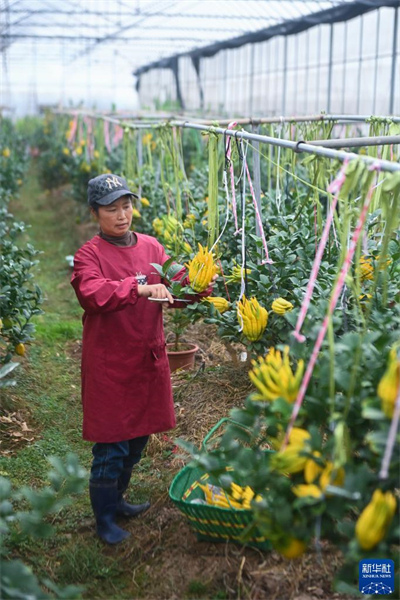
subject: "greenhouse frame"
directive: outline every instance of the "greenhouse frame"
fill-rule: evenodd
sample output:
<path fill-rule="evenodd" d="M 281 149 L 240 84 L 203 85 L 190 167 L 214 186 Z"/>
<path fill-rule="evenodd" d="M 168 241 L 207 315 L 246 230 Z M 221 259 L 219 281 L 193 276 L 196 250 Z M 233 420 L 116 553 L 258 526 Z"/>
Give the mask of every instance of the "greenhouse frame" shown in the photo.
<path fill-rule="evenodd" d="M 125 109 L 154 108 L 169 104 L 176 109 L 222 116 L 268 116 L 316 114 L 322 111 L 341 114 L 400 114 L 399 41 L 399 2 L 395 0 L 313 0 L 279 1 L 241 0 L 198 3 L 182 2 L 118 2 L 113 4 L 100 0 L 94 10 L 92 2 L 36 1 L 34 6 L 27 0 L 1 0 L 2 79 L 1 84 L 1 105 L 11 107 L 14 98 L 21 106 L 20 110 L 35 112 L 43 104 L 61 105 L 82 100 L 84 105 L 109 110 L 113 103 Z M 134 85 L 140 96 L 134 94 Z"/>
<path fill-rule="evenodd" d="M 399 0 L 0 0 L 0 527 L 1 541 L 0 598 L 37 600 L 313 600 L 400 597 L 400 58 Z"/>

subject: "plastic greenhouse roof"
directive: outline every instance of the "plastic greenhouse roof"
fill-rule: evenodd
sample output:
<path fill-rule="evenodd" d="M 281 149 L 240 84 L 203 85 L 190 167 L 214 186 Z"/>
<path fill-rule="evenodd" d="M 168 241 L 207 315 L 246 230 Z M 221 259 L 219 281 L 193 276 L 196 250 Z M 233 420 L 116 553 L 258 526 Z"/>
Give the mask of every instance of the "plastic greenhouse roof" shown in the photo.
<path fill-rule="evenodd" d="M 34 112 L 38 106 L 78 103 L 105 108 L 111 105 L 134 108 L 138 103 L 138 96 L 134 89 L 135 79 L 138 87 L 141 74 L 158 66 L 176 69 L 177 56 L 190 55 L 195 62 L 205 56 L 212 56 L 224 48 L 235 48 L 245 44 L 265 40 L 276 35 L 289 35 L 318 24 L 344 20 L 383 6 L 399 6 L 399 0 L 57 0 L 0 0 L 0 45 L 2 53 L 2 73 L 0 77 L 0 108 L 18 113 Z"/>
<path fill-rule="evenodd" d="M 395 5 L 399 2 L 336 0 L 124 0 L 1 0 L 0 5 L 2 17 L 1 38 L 2 52 L 12 46 L 20 51 L 15 56 L 23 56 L 28 47 L 31 52 L 33 40 L 37 58 L 43 61 L 63 60 L 77 65 L 88 55 L 99 61 L 109 61 L 114 52 L 128 60 L 133 71 L 172 55 L 186 53 L 269 28 L 311 16 L 315 19 L 312 24 L 318 24 L 319 13 L 344 6 L 358 5 L 364 11 L 376 8 L 380 5 Z M 49 52 L 49 43 L 58 41 L 58 48 Z"/>

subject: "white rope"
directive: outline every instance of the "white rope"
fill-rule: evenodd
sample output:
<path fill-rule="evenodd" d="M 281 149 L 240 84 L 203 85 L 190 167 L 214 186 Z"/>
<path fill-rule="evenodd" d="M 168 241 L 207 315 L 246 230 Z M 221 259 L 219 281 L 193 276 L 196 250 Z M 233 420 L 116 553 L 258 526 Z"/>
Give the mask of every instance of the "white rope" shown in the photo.
<path fill-rule="evenodd" d="M 281 202 L 280 179 L 280 164 L 281 146 L 278 146 L 277 168 L 276 189 L 276 204 L 278 212 L 279 214 L 281 211 Z M 279 139 L 281 139 L 282 135 L 283 125 L 284 121 L 283 120 L 283 116 L 281 116 L 280 119 L 281 120 L 279 128 Z"/>

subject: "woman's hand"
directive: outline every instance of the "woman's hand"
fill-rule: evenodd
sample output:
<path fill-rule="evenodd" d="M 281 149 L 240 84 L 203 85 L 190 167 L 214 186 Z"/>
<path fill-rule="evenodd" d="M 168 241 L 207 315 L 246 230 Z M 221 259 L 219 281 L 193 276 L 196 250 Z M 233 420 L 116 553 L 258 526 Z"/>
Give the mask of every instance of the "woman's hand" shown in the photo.
<path fill-rule="evenodd" d="M 197 294 L 198 297 L 201 298 L 205 298 L 211 295 L 212 295 L 216 281 L 218 278 L 218 274 L 215 274 L 212 279 L 209 285 L 206 290 Z"/>
<path fill-rule="evenodd" d="M 138 294 L 140 297 L 162 299 L 168 299 L 169 303 L 172 304 L 175 302 L 171 294 L 167 288 L 164 284 L 154 284 L 152 285 L 138 285 Z"/>

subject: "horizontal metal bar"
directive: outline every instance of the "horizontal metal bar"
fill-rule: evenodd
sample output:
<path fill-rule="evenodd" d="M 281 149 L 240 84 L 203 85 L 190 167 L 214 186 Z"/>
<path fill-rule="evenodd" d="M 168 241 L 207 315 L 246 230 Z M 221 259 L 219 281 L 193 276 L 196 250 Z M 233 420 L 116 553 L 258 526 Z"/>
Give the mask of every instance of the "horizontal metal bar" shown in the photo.
<path fill-rule="evenodd" d="M 109 121 L 125 128 L 136 129 L 147 129 L 151 128 L 155 129 L 166 124 L 176 127 L 188 128 L 197 130 L 223 134 L 240 139 L 250 140 L 290 149 L 297 153 L 307 152 L 307 153 L 341 161 L 359 159 L 369 165 L 374 165 L 383 171 L 396 172 L 400 171 L 400 163 L 392 162 L 372 157 L 324 147 L 320 146 L 314 146 L 309 143 L 303 142 L 298 142 L 251 133 L 244 131 L 235 131 L 229 129 L 184 121 L 168 121 L 163 123 L 159 122 L 151 125 L 142 123 L 137 124 L 122 121 L 114 118 L 87 112 L 69 111 L 60 111 L 59 109 L 58 113 L 69 114 L 80 114 Z"/>
<path fill-rule="evenodd" d="M 1 39 L 8 40 L 20 40 L 29 39 L 52 40 L 50 41 L 61 40 L 92 41 L 96 42 L 111 41 L 120 43 L 128 41 L 133 42 L 140 42 L 143 40 L 151 40 L 155 43 L 165 41 L 171 42 L 178 41 L 193 42 L 200 41 L 204 41 L 204 36 L 193 36 L 187 37 L 179 36 L 158 38 L 158 40 L 151 36 L 146 37 L 135 34 L 134 36 L 119 36 L 114 39 L 111 37 L 107 38 L 97 35 L 80 35 L 79 32 L 75 35 L 61 34 L 21 34 L 7 33 L 1 35 Z"/>
<path fill-rule="evenodd" d="M 342 148 L 355 147 L 374 146 L 385 145 L 400 144 L 400 136 L 380 136 L 376 137 L 361 137 L 336 139 L 307 141 L 309 145 L 321 146 L 328 148 Z"/>
<path fill-rule="evenodd" d="M 194 116 L 190 116 L 191 121 L 197 123 L 211 126 L 216 122 L 221 126 L 230 124 L 233 121 L 240 125 L 248 125 L 290 123 L 302 122 L 329 121 L 337 121 L 337 124 L 363 122 L 375 117 L 390 122 L 400 123 L 400 117 L 390 116 L 358 115 L 349 115 L 315 114 L 313 115 L 297 115 L 277 117 L 266 117 L 240 118 L 230 117 L 229 119 L 216 117 L 211 120 L 207 119 L 198 118 Z M 162 114 L 148 115 L 144 116 L 131 114 L 129 115 L 124 115 L 124 118 L 139 119 L 143 118 L 152 119 L 174 119 L 178 120 L 182 117 L 180 115 Z M 74 111 L 68 111 L 69 114 Z"/>
<path fill-rule="evenodd" d="M 367 164 L 379 166 L 381 170 L 392 172 L 400 171 L 400 163 L 396 163 L 363 155 L 316 146 L 303 142 L 297 142 L 245 132 L 228 130 L 218 127 L 213 127 L 185 122 L 177 122 L 171 121 L 170 125 L 224 134 L 237 138 L 239 138 L 256 141 L 282 147 L 287 148 L 299 153 L 304 152 L 342 161 L 354 159 L 359 159 Z"/>
<path fill-rule="evenodd" d="M 232 117 L 228 119 L 224 118 L 219 119 L 218 116 L 212 120 L 199 118 L 195 117 L 191 117 L 192 121 L 197 123 L 212 126 L 212 123 L 217 121 L 221 126 L 230 124 L 233 121 L 240 125 L 278 124 L 283 123 L 310 122 L 316 122 L 335 121 L 339 124 L 349 123 L 364 122 L 374 117 L 371 115 L 360 116 L 348 115 L 333 115 L 321 114 L 319 115 L 305 115 L 281 117 L 272 117 L 260 118 L 256 117 L 250 118 L 238 118 Z M 400 123 L 400 117 L 386 116 L 379 117 L 379 119 Z M 171 116 L 168 118 L 176 118 L 175 116 Z M 155 118 L 161 118 L 156 115 Z"/>

